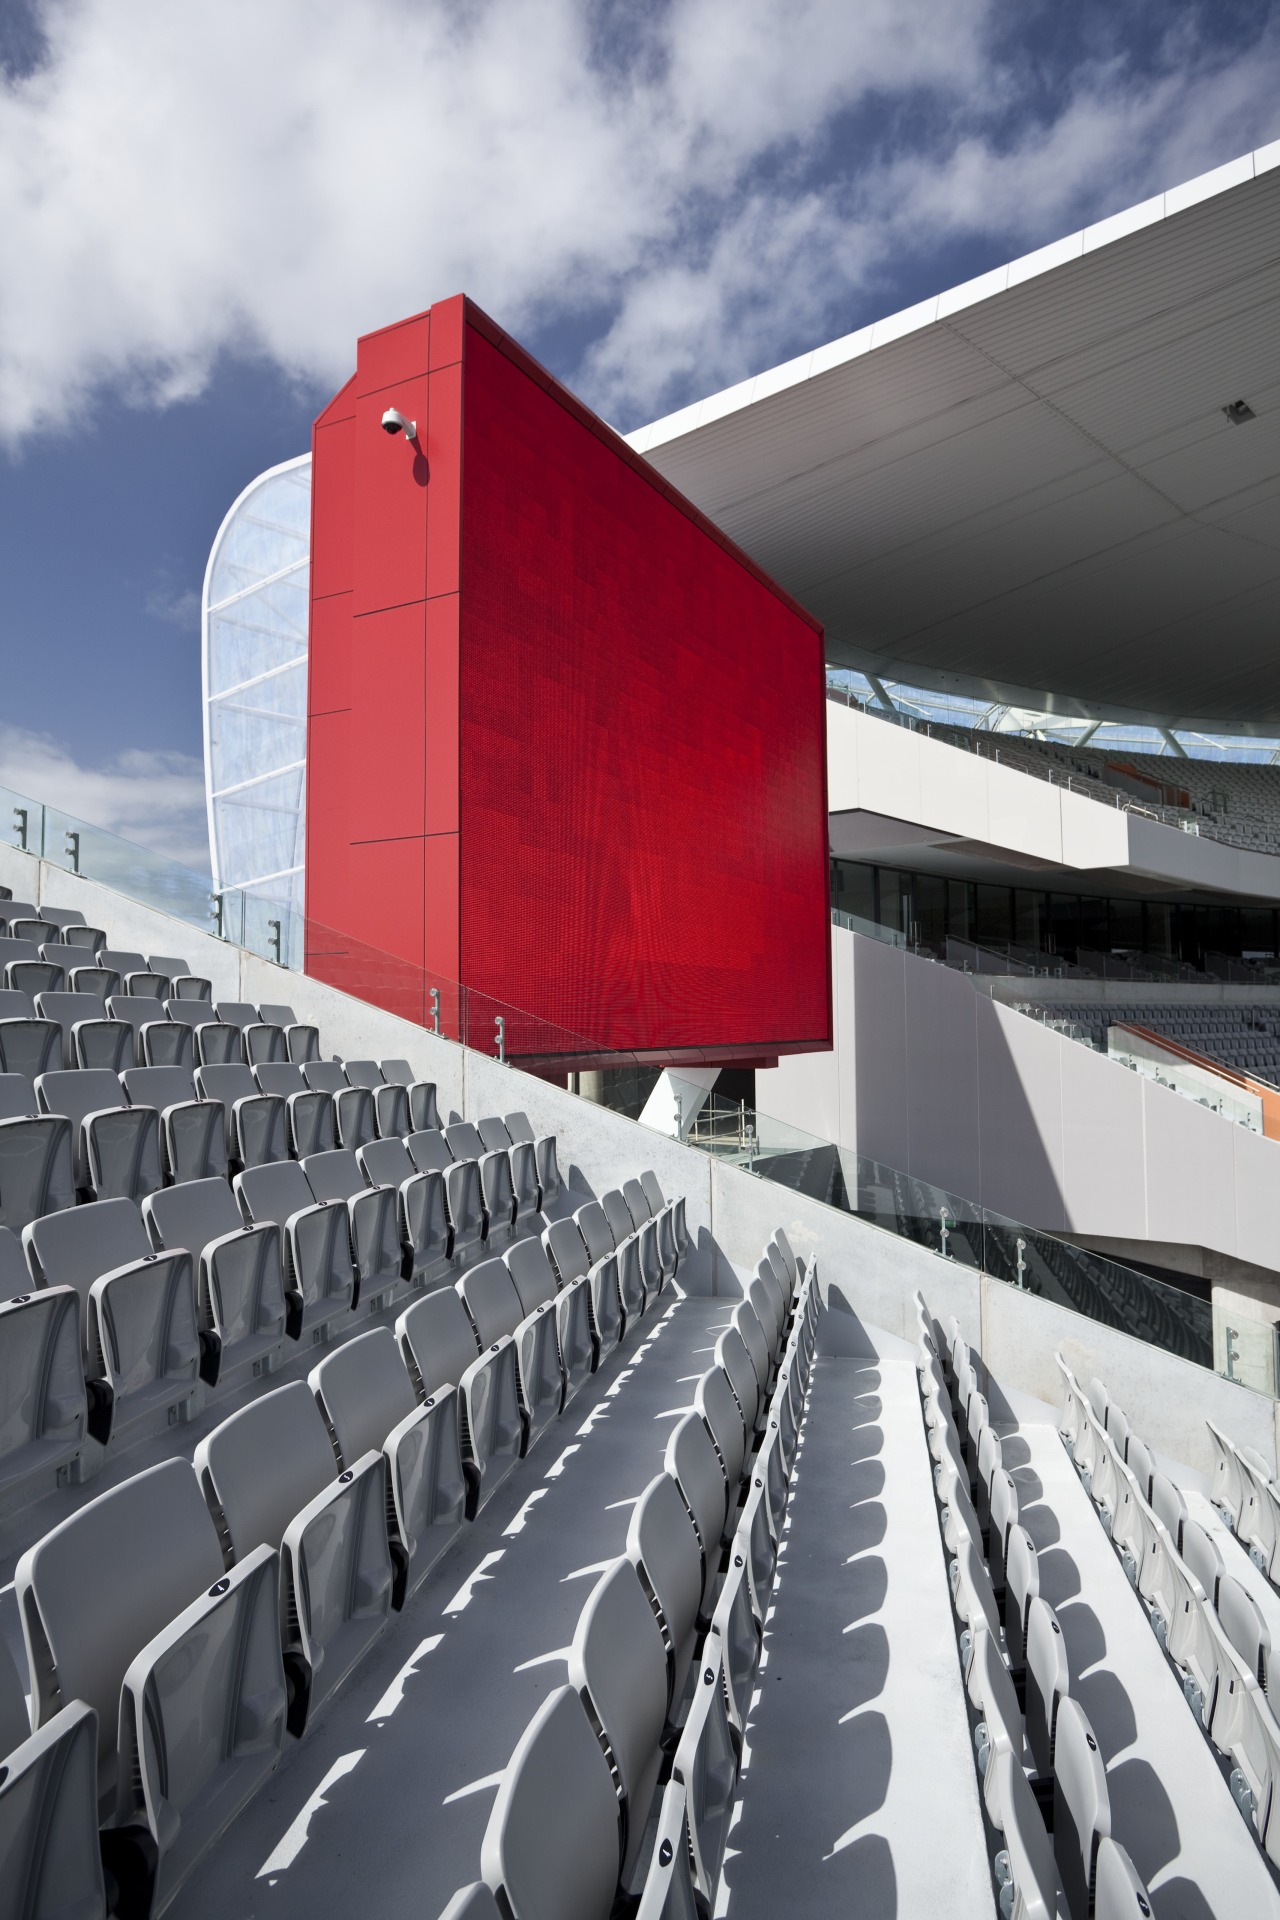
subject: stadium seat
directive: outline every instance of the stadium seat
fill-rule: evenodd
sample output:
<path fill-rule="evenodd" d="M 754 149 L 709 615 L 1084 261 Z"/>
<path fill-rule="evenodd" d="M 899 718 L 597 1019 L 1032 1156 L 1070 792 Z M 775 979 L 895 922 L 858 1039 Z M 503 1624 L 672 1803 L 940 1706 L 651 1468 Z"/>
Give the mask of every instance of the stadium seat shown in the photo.
<path fill-rule="evenodd" d="M 298 1022 L 292 1008 L 285 1003 L 260 1003 L 259 1010 L 262 1021 L 282 1029 L 285 1036 L 287 1061 L 299 1067 L 306 1062 L 320 1059 L 318 1028 L 311 1025 Z"/>
<path fill-rule="evenodd" d="M 452 1232 L 448 1216 L 443 1176 L 437 1171 L 423 1172 L 416 1169 L 403 1140 L 390 1139 L 371 1142 L 359 1149 L 356 1156 L 370 1185 L 392 1188 L 397 1195 L 396 1214 L 402 1258 L 402 1273 L 412 1288 L 417 1289 L 446 1273 L 451 1256 Z"/>
<path fill-rule="evenodd" d="M 194 1080 L 200 1099 L 220 1104 L 224 1114 L 227 1161 L 233 1172 L 268 1164 L 290 1157 L 286 1105 L 279 1096 L 261 1092 L 249 1067 L 241 1062 L 197 1067 Z"/>
<path fill-rule="evenodd" d="M 619 1811 L 612 1773 L 577 1691 L 567 1684 L 550 1694 L 521 1737 L 502 1778 L 483 1841 L 481 1861 L 484 1882 L 506 1903 L 502 1910 L 516 1920 L 609 1920 L 621 1865 Z"/>
<path fill-rule="evenodd" d="M 667 1709 L 673 1709 L 681 1699 L 696 1643 L 698 1622 L 703 1596 L 702 1550 L 692 1519 L 674 1480 L 665 1471 L 652 1479 L 634 1508 L 627 1536 L 626 1551 L 642 1580 L 663 1626 L 667 1661 Z"/>
<path fill-rule="evenodd" d="M 197 1320 L 193 1260 L 189 1251 L 179 1249 L 157 1256 L 149 1240 L 137 1204 L 120 1197 L 69 1208 L 30 1223 L 22 1241 L 31 1272 L 38 1286 L 73 1286 L 82 1302 L 86 1378 L 90 1385 L 89 1431 L 103 1443 L 139 1422 L 163 1413 L 176 1418 L 189 1406 L 196 1387 L 201 1351 Z"/>
<path fill-rule="evenodd" d="M 501 1258 L 490 1258 L 468 1271 L 457 1284 L 481 1349 L 493 1349 L 506 1338 L 515 1344 L 521 1410 L 525 1427 L 524 1451 L 560 1412 L 564 1397 L 554 1312 L 550 1302 L 542 1302 L 526 1317 L 508 1266 Z"/>
<path fill-rule="evenodd" d="M 404 1138 L 412 1129 L 407 1088 L 399 1083 L 389 1084 L 385 1081 L 380 1063 L 372 1059 L 348 1060 L 343 1063 L 349 1084 L 369 1089 L 373 1099 L 376 1131 L 379 1138 Z"/>
<path fill-rule="evenodd" d="M 18 1233 L 35 1220 L 75 1204 L 73 1137 L 68 1118 L 35 1113 L 34 1109 L 26 1114 L 0 1119 L 0 1225 Z M 19 1079 L 25 1089 L 29 1076 L 6 1071 L 4 1078 L 10 1087 Z"/>
<path fill-rule="evenodd" d="M 187 1024 L 170 1020 L 164 1003 L 158 1007 L 151 1001 L 112 994 L 105 1003 L 109 1019 L 128 1025 L 133 1035 L 133 1059 L 125 1065 L 154 1067 L 177 1066 L 191 1073 L 195 1064 L 194 1030 Z"/>
<path fill-rule="evenodd" d="M 306 1060 L 300 1063 L 307 1085 L 314 1090 L 326 1092 L 333 1098 L 338 1144 L 354 1151 L 377 1137 L 372 1096 L 368 1089 L 350 1085 L 340 1064 L 336 1061 Z"/>
<path fill-rule="evenodd" d="M 435 1083 L 416 1079 L 409 1061 L 402 1059 L 387 1059 L 380 1062 L 384 1081 L 390 1086 L 402 1086 L 406 1091 L 409 1108 L 409 1124 L 405 1132 L 440 1128 L 440 1122 Z"/>
<path fill-rule="evenodd" d="M 520 1299 L 523 1314 L 528 1317 L 544 1304 L 553 1307 L 563 1387 L 563 1403 L 565 1407 L 591 1374 L 594 1354 L 586 1276 L 560 1289 L 544 1240 L 529 1239 L 516 1240 L 503 1257 Z"/>
<path fill-rule="evenodd" d="M 356 1300 L 375 1312 L 390 1303 L 402 1289 L 402 1261 L 397 1192 L 392 1185 L 371 1185 L 355 1153 L 344 1147 L 308 1156 L 300 1165 L 317 1200 L 343 1202 L 348 1212 L 351 1256 L 356 1274 Z"/>
<path fill-rule="evenodd" d="M 520 1402 L 516 1346 L 509 1337 L 498 1340 L 481 1353 L 476 1333 L 459 1291 L 443 1286 L 406 1308 L 396 1322 L 396 1336 L 419 1397 L 425 1402 L 447 1388 L 456 1388 L 461 1408 L 462 1461 L 467 1483 L 467 1518 L 474 1518 L 521 1456 L 524 1446 L 524 1424 Z"/>
<path fill-rule="evenodd" d="M 32 1083 L 43 1072 L 61 1069 L 64 1064 L 61 1023 L 36 1017 L 31 997 L 17 989 L 0 990 L 0 1072 L 23 1072 Z"/>
<path fill-rule="evenodd" d="M 120 1849 L 132 1852 L 156 1907 L 166 1902 L 278 1763 L 284 1737 L 285 1688 L 280 1656 L 278 1562 L 274 1551 L 251 1552 L 227 1572 L 217 1532 L 187 1462 L 170 1460 L 111 1489 L 56 1527 L 21 1557 L 15 1578 L 16 1596 L 31 1657 L 35 1728 L 56 1726 L 66 1702 L 81 1701 L 96 1715 L 98 1805 L 103 1822 L 118 1831 Z"/>
<path fill-rule="evenodd" d="M 67 1920 L 98 1920 L 106 1913 L 106 1895 L 99 1842 L 97 1778 L 98 1721 L 93 1709 L 76 1700 L 53 1716 L 34 1734 L 25 1727 L 6 1744 L 0 1728 L 0 1861 L 4 1864 L 6 1898 L 13 1912 L 39 1920 L 67 1915 Z M 0 1648 L 0 1663 L 8 1658 Z"/>
<path fill-rule="evenodd" d="M 151 1106 L 160 1113 L 161 1137 L 167 1181 L 174 1184 L 214 1176 L 228 1176 L 225 1115 L 219 1103 L 198 1099 L 192 1070 L 178 1066 L 151 1066 L 127 1070 L 120 1077 L 131 1105 Z"/>
<path fill-rule="evenodd" d="M 664 1459 L 665 1469 L 677 1485 L 697 1531 L 703 1558 L 703 1606 L 719 1563 L 720 1544 L 728 1511 L 728 1490 L 720 1460 L 702 1417 L 691 1410 L 680 1419 L 669 1437 Z"/>
<path fill-rule="evenodd" d="M 1111 1813 L 1105 1768 L 1095 1735 L 1078 1701 L 1066 1697 L 1059 1706 L 1053 1750 L 1053 1848 L 1071 1920 L 1088 1920 L 1092 1913 L 1098 1843 L 1110 1834 Z"/>
<path fill-rule="evenodd" d="M 346 1343 L 318 1364 L 308 1380 L 329 1432 L 342 1471 L 373 1449 L 384 1452 L 391 1502 L 387 1510 L 389 1547 L 395 1572 L 392 1605 L 398 1611 L 424 1579 L 464 1523 L 466 1498 L 456 1391 L 446 1387 L 419 1406 L 395 1338 L 390 1329 L 378 1327 Z"/>
<path fill-rule="evenodd" d="M 48 1072 L 37 1080 L 36 1093 L 42 1112 L 65 1115 L 72 1129 L 74 1178 L 79 1197 L 86 1199 L 124 1198 L 138 1202 L 164 1184 L 158 1113 L 152 1108 L 128 1104 L 119 1077 L 105 1068 Z"/>
<path fill-rule="evenodd" d="M 193 1462 L 230 1571 L 260 1547 L 279 1548 L 284 1665 L 289 1684 L 288 1730 L 300 1736 L 317 1707 L 335 1690 L 381 1634 L 390 1616 L 393 1576 L 386 1522 L 386 1458 L 381 1448 L 369 1450 L 340 1471 L 326 1424 L 308 1385 L 297 1381 L 265 1394 L 233 1414 L 198 1444 Z"/>
<path fill-rule="evenodd" d="M 142 1204 L 142 1215 L 151 1244 L 157 1252 L 186 1247 L 197 1264 L 197 1298 L 200 1329 L 205 1336 L 202 1375 L 210 1386 L 247 1370 L 252 1375 L 270 1371 L 284 1344 L 287 1311 L 280 1227 L 273 1221 L 246 1226 L 225 1178 L 213 1177 L 172 1186 L 151 1194 Z"/>
<path fill-rule="evenodd" d="M 232 1002 L 217 1002 L 215 1006 L 215 1016 L 220 1023 L 239 1029 L 242 1037 L 243 1057 L 249 1067 L 281 1062 L 287 1059 L 285 1029 L 262 1019 L 257 1008 L 250 1003 Z"/>
<path fill-rule="evenodd" d="M 331 1150 L 336 1144 L 333 1100 L 329 1093 L 309 1088 L 298 1065 L 289 1062 L 276 1062 L 257 1065 L 253 1070 L 255 1082 L 262 1093 L 276 1096 L 285 1102 L 291 1156 L 301 1160 L 312 1154 Z"/>
<path fill-rule="evenodd" d="M 79 1291 L 67 1285 L 35 1289 L 20 1243 L 9 1229 L 0 1227 L 0 1496 L 7 1496 L 45 1479 L 48 1483 L 80 1453 L 86 1430 L 87 1413 Z"/>
<path fill-rule="evenodd" d="M 599 1581 L 582 1610 L 569 1652 L 569 1678 L 605 1735 L 616 1776 L 622 1828 L 622 1881 L 628 1883 L 635 1867 L 663 1757 L 661 1739 L 667 1711 L 667 1656 L 660 1630 L 633 1563 L 626 1557 L 617 1560 Z"/>
<path fill-rule="evenodd" d="M 343 1201 L 317 1201 L 299 1162 L 284 1160 L 244 1170 L 234 1177 L 233 1187 L 243 1220 L 250 1225 L 270 1221 L 279 1226 L 283 1239 L 288 1337 L 313 1342 L 325 1339 L 336 1323 L 344 1321 L 354 1305 L 355 1275 L 351 1257 L 348 1209 Z"/>
<path fill-rule="evenodd" d="M 711 1905 L 723 1860 L 737 1780 L 737 1757 L 727 1710 L 721 1642 L 713 1635 L 705 1643 L 687 1719 L 672 1763 L 672 1775 L 685 1788 L 693 1878 L 700 1896 Z"/>

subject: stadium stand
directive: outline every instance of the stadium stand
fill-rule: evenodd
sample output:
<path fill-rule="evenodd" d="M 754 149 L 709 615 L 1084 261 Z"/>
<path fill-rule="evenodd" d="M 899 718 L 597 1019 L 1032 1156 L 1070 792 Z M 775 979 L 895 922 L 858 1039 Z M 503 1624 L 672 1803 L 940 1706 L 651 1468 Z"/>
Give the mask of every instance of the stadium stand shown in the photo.
<path fill-rule="evenodd" d="M 1107 1052 L 1109 1027 L 1137 1024 L 1228 1067 L 1270 1080 L 1280 1079 L 1280 1012 L 1270 1004 L 1241 1002 L 1228 1006 L 1210 1006 L 1190 1001 L 1181 1005 L 1137 1000 L 1114 1006 L 1085 1001 L 1044 1003 L 1031 1000 L 1016 1002 L 1020 1009 L 1082 1039 L 1098 1051 Z"/>

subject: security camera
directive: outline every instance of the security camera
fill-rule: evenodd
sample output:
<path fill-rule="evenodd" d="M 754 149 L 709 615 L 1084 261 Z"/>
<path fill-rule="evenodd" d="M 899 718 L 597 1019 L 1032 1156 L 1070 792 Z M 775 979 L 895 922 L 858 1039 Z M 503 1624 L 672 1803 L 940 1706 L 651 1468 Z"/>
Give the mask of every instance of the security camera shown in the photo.
<path fill-rule="evenodd" d="M 381 423 L 383 430 L 391 436 L 402 432 L 408 440 L 416 440 L 417 436 L 416 422 L 410 420 L 395 408 L 388 408 L 382 416 Z"/>

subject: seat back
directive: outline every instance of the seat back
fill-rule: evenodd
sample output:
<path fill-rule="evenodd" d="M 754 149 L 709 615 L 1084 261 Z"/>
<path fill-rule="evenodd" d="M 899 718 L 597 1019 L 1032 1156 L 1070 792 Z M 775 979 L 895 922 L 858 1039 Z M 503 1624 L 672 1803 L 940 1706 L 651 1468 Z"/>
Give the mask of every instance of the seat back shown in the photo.
<path fill-rule="evenodd" d="M 1001 1809 L 1008 1879 L 1015 1893 L 1007 1908 L 1012 1920 L 1056 1920 L 1058 1905 L 1054 1850 L 1033 1792 L 1017 1756 L 1001 1751 L 994 1758 L 995 1779 L 994 1790 Z"/>
<path fill-rule="evenodd" d="M 120 1077 L 130 1104 L 151 1106 L 162 1112 L 167 1108 L 195 1101 L 197 1097 L 192 1070 L 179 1066 L 148 1066 L 129 1069 Z"/>
<path fill-rule="evenodd" d="M 463 1275 L 457 1286 L 473 1323 L 480 1347 L 488 1347 L 505 1336 L 513 1335 L 524 1316 L 519 1295 L 506 1265 L 501 1258 L 490 1258 Z"/>
<path fill-rule="evenodd" d="M 1135 1914 L 1141 1920 L 1147 1920 L 1153 1910 L 1147 1890 L 1125 1849 L 1110 1836 L 1099 1841 L 1095 1865 L 1095 1920 L 1134 1920 Z"/>
<path fill-rule="evenodd" d="M 1268 1627 L 1256 1603 L 1242 1585 L 1233 1576 L 1225 1575 L 1219 1581 L 1216 1603 L 1218 1614 L 1225 1633 L 1232 1646 L 1263 1689 L 1267 1691 L 1269 1676 L 1270 1635 Z"/>
<path fill-rule="evenodd" d="M 300 1068 L 292 1062 L 259 1062 L 252 1070 L 260 1091 L 287 1099 L 291 1096 L 308 1090 Z"/>
<path fill-rule="evenodd" d="M 546 1248 L 542 1240 L 526 1238 L 509 1247 L 503 1258 L 520 1299 L 523 1317 L 557 1297 L 556 1277 Z"/>
<path fill-rule="evenodd" d="M 10 1228 L 0 1226 L 0 1303 L 31 1291 L 32 1279 L 23 1254 L 20 1241 Z"/>
<path fill-rule="evenodd" d="M 632 1217 L 635 1228 L 639 1228 L 647 1220 L 652 1217 L 652 1212 L 640 1181 L 634 1179 L 629 1179 L 623 1183 L 623 1196 Z"/>
<path fill-rule="evenodd" d="M 1045 1776 L 1052 1772 L 1058 1715 L 1061 1703 L 1069 1694 L 1070 1678 L 1065 1645 L 1056 1615 L 1047 1602 L 1037 1596 L 1031 1599 L 1027 1612 L 1025 1716 L 1027 1737 L 1037 1772 Z"/>
<path fill-rule="evenodd" d="M 214 1011 L 216 1021 L 222 1024 L 232 1025 L 242 1029 L 257 1023 L 259 1017 L 257 1008 L 249 1003 L 229 1001 L 221 1001 L 215 1004 Z"/>
<path fill-rule="evenodd" d="M 593 1263 L 613 1253 L 615 1249 L 615 1238 L 603 1208 L 597 1201 L 591 1201 L 577 1209 L 573 1217 L 586 1248 L 589 1262 Z"/>
<path fill-rule="evenodd" d="M 77 1132 L 86 1114 L 105 1109 L 122 1109 L 126 1105 L 124 1093 L 118 1077 L 106 1069 L 55 1070 L 41 1076 L 35 1088 L 41 1111 L 64 1114 Z"/>
<path fill-rule="evenodd" d="M 35 1002 L 37 1017 L 56 1022 L 62 1027 L 64 1059 L 70 1063 L 74 1058 L 72 1030 L 78 1022 L 102 1020 L 105 1002 L 94 994 L 85 992 L 45 991 L 37 994 Z"/>
<path fill-rule="evenodd" d="M 337 1148 L 307 1156 L 301 1164 L 316 1201 L 349 1200 L 369 1190 L 356 1153 L 348 1148 Z"/>
<path fill-rule="evenodd" d="M 1144 1442 L 1131 1432 L 1126 1453 L 1126 1461 L 1137 1483 L 1143 1498 L 1149 1502 L 1151 1494 L 1151 1485 L 1155 1470 L 1153 1457 Z"/>
<path fill-rule="evenodd" d="M 420 1171 L 445 1171 L 455 1162 L 443 1133 L 436 1129 L 424 1129 L 410 1134 L 404 1143 L 416 1168 Z"/>
<path fill-rule="evenodd" d="M 341 1064 L 336 1061 L 304 1061 L 302 1065 L 302 1071 L 309 1087 L 335 1095 L 350 1085 Z"/>
<path fill-rule="evenodd" d="M 507 1151 L 513 1142 L 503 1120 L 495 1115 L 480 1119 L 476 1125 L 484 1148 L 488 1151 Z"/>
<path fill-rule="evenodd" d="M 534 1144 L 536 1135 L 528 1118 L 522 1111 L 504 1116 L 504 1122 L 509 1136 L 513 1144 L 525 1143 Z"/>
<path fill-rule="evenodd" d="M 615 1188 L 607 1191 L 601 1196 L 600 1205 L 603 1210 L 613 1237 L 614 1245 L 618 1246 L 634 1232 L 634 1223 L 621 1191 Z"/>
<path fill-rule="evenodd" d="M 660 1629 L 632 1561 L 623 1556 L 603 1575 L 582 1610 L 569 1652 L 569 1680 L 591 1708 L 607 1742 L 617 1774 L 623 1806 L 623 1876 L 626 1880 L 640 1846 L 661 1758 L 660 1740 L 667 1710 L 667 1657 Z"/>
<path fill-rule="evenodd" d="M 676 1482 L 696 1525 L 706 1563 L 710 1564 L 716 1552 L 725 1523 L 727 1507 L 727 1486 L 720 1460 L 702 1417 L 696 1410 L 682 1416 L 669 1438 L 664 1460 L 666 1470 Z"/>
<path fill-rule="evenodd" d="M 23 1243 L 33 1275 L 41 1286 L 73 1285 L 85 1300 L 94 1281 L 107 1272 L 147 1258 L 153 1253 L 138 1206 L 129 1199 L 115 1198 L 68 1208 L 32 1222 L 24 1231 Z"/>
<path fill-rule="evenodd" d="M 732 1325 L 741 1337 L 751 1359 L 762 1395 L 766 1390 L 770 1368 L 769 1346 L 758 1316 L 748 1299 L 740 1303 L 734 1308 L 731 1318 Z"/>
<path fill-rule="evenodd" d="M 620 1862 L 618 1805 L 612 1775 L 582 1702 L 571 1685 L 551 1693 L 522 1735 L 504 1773 L 484 1837 L 481 1860 L 483 1878 L 495 1892 L 503 1895 L 514 1920 L 535 1916 L 558 1920 L 608 1920 L 618 1881 Z"/>
<path fill-rule="evenodd" d="M 640 1176 L 640 1183 L 652 1215 L 655 1216 L 665 1208 L 666 1202 L 655 1172 L 647 1169 Z"/>
<path fill-rule="evenodd" d="M 133 1066 L 135 1061 L 134 1033 L 129 1024 L 111 1017 L 97 1017 L 76 1022 L 72 1032 L 75 1065 L 82 1069 L 105 1067 L 116 1075 Z"/>
<path fill-rule="evenodd" d="M 452 1287 L 443 1287 L 411 1305 L 396 1321 L 396 1334 L 411 1375 L 420 1387 L 422 1398 L 429 1398 L 448 1385 L 457 1385 L 466 1371 L 480 1357 L 476 1336 L 460 1296 Z"/>
<path fill-rule="evenodd" d="M 31 1016 L 15 1015 L 4 1017 L 0 1014 L 0 1071 L 21 1072 L 33 1081 L 43 1072 L 62 1068 L 64 1064 L 62 1028 L 59 1023 Z M 30 1005 L 29 997 L 24 994 L 23 999 Z"/>
<path fill-rule="evenodd" d="M 748 1300 L 764 1338 L 769 1355 L 776 1359 L 780 1345 L 780 1328 L 773 1296 L 758 1274 L 748 1284 Z"/>
<path fill-rule="evenodd" d="M 1006 1605 L 1005 1610 L 1006 1641 L 1012 1665 L 1020 1666 L 1025 1658 L 1027 1618 L 1031 1600 L 1039 1595 L 1039 1563 L 1034 1541 L 1025 1527 L 1015 1524 L 1010 1528 L 1005 1548 Z"/>
<path fill-rule="evenodd" d="M 1054 1753 L 1054 1852 L 1072 1920 L 1090 1920 L 1098 1842 L 1110 1834 L 1110 1804 L 1104 1764 L 1095 1735 L 1079 1702 L 1067 1696 L 1059 1705 Z"/>
<path fill-rule="evenodd" d="M 21 1118 L 38 1112 L 38 1101 L 29 1077 L 23 1072 L 0 1072 L 0 1119 Z"/>
<path fill-rule="evenodd" d="M 315 1204 L 315 1197 L 301 1166 L 294 1161 L 278 1161 L 262 1166 L 249 1168 L 235 1177 L 234 1188 L 243 1216 L 251 1222 L 270 1220 L 283 1226 L 290 1216 Z"/>
<path fill-rule="evenodd" d="M 416 1170 L 404 1141 L 398 1138 L 389 1138 L 368 1143 L 359 1149 L 357 1156 L 368 1180 L 375 1184 L 398 1187 L 413 1176 Z"/>
<path fill-rule="evenodd" d="M 203 998 L 178 995 L 162 1002 L 166 1016 L 173 1022 L 183 1024 L 197 1031 L 207 1024 L 218 1024 L 212 1004 Z"/>
<path fill-rule="evenodd" d="M 567 1285 L 587 1275 L 591 1264 L 581 1232 L 574 1219 L 554 1221 L 543 1233 L 542 1242 L 555 1266 L 561 1285 Z"/>
<path fill-rule="evenodd" d="M 725 1371 L 717 1364 L 703 1374 L 695 1389 L 695 1408 L 705 1422 L 719 1456 L 728 1489 L 731 1507 L 741 1481 L 746 1447 L 746 1435 L 741 1411 Z"/>
<path fill-rule="evenodd" d="M 444 1128 L 444 1136 L 455 1160 L 471 1159 L 478 1161 L 486 1150 L 478 1130 L 472 1122 L 455 1122 Z"/>
<path fill-rule="evenodd" d="M 689 1662 L 703 1593 L 702 1557 L 699 1541 L 689 1511 L 674 1480 L 664 1471 L 653 1478 L 634 1508 L 627 1535 L 626 1553 L 641 1575 L 661 1615 L 668 1641 L 669 1679 L 673 1697 L 682 1689 Z"/>
<path fill-rule="evenodd" d="M 264 1395 L 233 1414 L 199 1443 L 192 1463 L 216 1528 L 226 1566 L 232 1566 L 260 1545 L 278 1547 L 291 1520 L 334 1480 L 338 1471 L 332 1442 L 311 1390 L 299 1380 Z"/>
<path fill-rule="evenodd" d="M 730 1327 L 720 1334 L 715 1345 L 714 1355 L 717 1366 L 724 1371 L 739 1407 L 747 1436 L 754 1431 L 759 1404 L 759 1385 L 753 1363 L 741 1335 L 736 1328 Z"/>
<path fill-rule="evenodd" d="M 95 1920 L 105 1912 L 105 1890 L 98 1834 L 98 1716 L 85 1704 L 75 1700 L 32 1735 L 24 1724 L 21 1738 L 3 1749 L 9 1757 L 0 1772 L 0 1864 L 9 1912 L 34 1920 Z"/>
<path fill-rule="evenodd" d="M 152 1245 L 158 1249 L 185 1247 L 198 1259 L 203 1249 L 217 1239 L 243 1230 L 244 1222 L 230 1188 L 225 1180 L 215 1177 L 177 1184 L 151 1194 L 142 1203 L 142 1216 Z"/>
<path fill-rule="evenodd" d="M 0 1224 L 18 1233 L 38 1218 L 75 1205 L 75 1192 L 71 1126 L 64 1116 L 39 1115 L 34 1117 L 16 1117 L 0 1122 Z"/>
<path fill-rule="evenodd" d="M 386 1326 L 375 1328 L 342 1345 L 318 1364 L 308 1376 L 308 1383 L 323 1416 L 342 1470 L 349 1468 L 365 1453 L 381 1448 L 394 1427 L 416 1409 L 415 1393 L 392 1331 Z"/>
<path fill-rule="evenodd" d="M 1221 1556 L 1216 1545 L 1205 1529 L 1195 1519 L 1187 1518 L 1183 1524 L 1181 1548 L 1182 1556 L 1189 1570 L 1198 1581 L 1213 1605 L 1217 1606 L 1219 1586 L 1225 1572 Z"/>
<path fill-rule="evenodd" d="M 1167 1529 L 1176 1548 L 1181 1549 L 1183 1527 L 1188 1515 L 1187 1505 L 1181 1490 L 1162 1473 L 1157 1470 L 1152 1473 L 1149 1502 L 1155 1514 Z"/>
<path fill-rule="evenodd" d="M 65 1703 L 78 1698 L 96 1711 L 99 1725 L 99 1786 L 103 1804 L 111 1806 L 116 1778 L 116 1748 L 120 1695 L 125 1673 L 137 1653 L 224 1572 L 216 1530 L 187 1461 L 172 1460 L 133 1476 L 68 1517 L 27 1551 L 18 1563 L 15 1586 L 33 1686 L 32 1715 L 36 1727 L 46 1724 Z"/>

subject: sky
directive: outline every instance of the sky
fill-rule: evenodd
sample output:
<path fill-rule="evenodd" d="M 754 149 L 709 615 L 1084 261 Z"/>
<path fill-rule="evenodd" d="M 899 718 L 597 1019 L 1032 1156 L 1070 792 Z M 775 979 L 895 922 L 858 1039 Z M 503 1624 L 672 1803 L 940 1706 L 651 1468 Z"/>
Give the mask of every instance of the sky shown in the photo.
<path fill-rule="evenodd" d="M 948 287 L 1280 136 L 1280 4 L 1102 0 L 481 0 L 0 0 L 0 781 L 204 867 L 198 604 L 205 559 L 226 507 L 256 472 L 307 449 L 311 418 L 352 371 L 357 334 L 464 290 L 622 431 Z"/>

